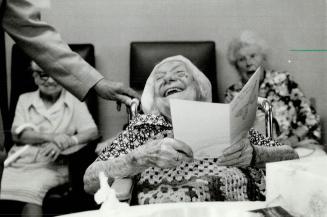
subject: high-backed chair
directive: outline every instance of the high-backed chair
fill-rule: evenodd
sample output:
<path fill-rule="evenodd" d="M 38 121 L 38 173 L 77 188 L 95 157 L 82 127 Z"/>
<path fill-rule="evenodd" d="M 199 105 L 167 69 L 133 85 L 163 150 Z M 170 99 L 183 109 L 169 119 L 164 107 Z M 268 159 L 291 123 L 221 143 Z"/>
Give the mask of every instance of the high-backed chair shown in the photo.
<path fill-rule="evenodd" d="M 130 49 L 130 85 L 134 90 L 143 91 L 147 79 L 156 64 L 165 58 L 170 56 L 181 55 L 191 60 L 209 79 L 212 85 L 212 94 L 214 103 L 218 101 L 217 94 L 216 65 L 215 42 L 211 41 L 162 41 L 158 42 L 132 42 Z M 114 181 L 112 186 L 116 191 L 117 197 L 122 201 L 126 201 L 132 204 L 135 202 L 132 199 L 132 193 L 133 187 L 131 179 L 119 179 Z"/>
<path fill-rule="evenodd" d="M 45 198 L 43 203 L 44 213 L 60 214 L 85 210 L 95 207 L 95 204 L 93 198 L 84 192 L 83 183 L 83 176 L 86 169 L 96 157 L 94 150 L 96 146 L 97 141 L 94 141 L 74 153 L 59 157 L 61 157 L 68 161 L 69 173 L 69 183 L 50 189 Z M 11 123 L 12 123 L 18 98 L 23 93 L 33 91 L 37 89 L 32 76 L 32 73 L 29 69 L 31 59 L 15 44 L 12 49 L 11 78 L 10 106 L 8 115 Z M 77 53 L 89 63 L 90 65 L 95 66 L 94 46 L 91 44 L 70 44 L 71 49 Z M 91 93 L 86 99 L 86 103 L 91 114 L 96 123 L 98 123 L 97 104 L 97 97 Z M 8 138 L 5 145 L 8 152 L 13 144 Z"/>
<path fill-rule="evenodd" d="M 165 58 L 170 56 L 181 55 L 189 59 L 207 76 L 211 83 L 213 92 L 212 94 L 213 98 L 213 102 L 218 102 L 217 92 L 216 65 L 215 42 L 211 41 L 162 41 L 160 42 L 132 42 L 130 49 L 130 86 L 137 90 L 143 90 L 146 81 L 151 72 L 155 65 Z"/>

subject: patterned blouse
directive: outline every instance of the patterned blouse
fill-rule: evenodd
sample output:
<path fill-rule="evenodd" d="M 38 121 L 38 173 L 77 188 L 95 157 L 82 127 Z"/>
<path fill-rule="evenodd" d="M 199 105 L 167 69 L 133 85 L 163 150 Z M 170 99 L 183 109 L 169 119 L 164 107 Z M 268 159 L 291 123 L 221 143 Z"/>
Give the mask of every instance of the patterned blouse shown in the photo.
<path fill-rule="evenodd" d="M 321 137 L 320 119 L 319 116 L 308 100 L 300 89 L 298 84 L 294 81 L 288 72 L 272 71 L 265 70 L 264 79 L 260 85 L 259 96 L 266 98 L 272 103 L 274 117 L 279 125 L 280 135 L 280 139 L 286 139 L 292 136 L 296 136 L 300 142 L 305 139 L 312 139 L 319 141 Z M 225 102 L 230 102 L 234 97 L 242 88 L 244 84 L 241 82 L 232 85 L 226 90 L 225 97 Z"/>
<path fill-rule="evenodd" d="M 261 200 L 265 200 L 265 175 L 263 170 L 256 168 L 249 167 L 245 169 L 233 167 L 219 166 L 216 159 L 203 159 L 201 160 L 194 160 L 191 162 L 183 162 L 175 168 L 168 169 L 164 169 L 153 167 L 148 168 L 136 177 L 136 189 L 139 204 L 174 202 L 209 201 L 226 201 Z M 96 161 L 104 161 L 115 158 L 128 153 L 139 146 L 143 145 L 149 140 L 163 138 L 172 135 L 172 125 L 162 116 L 146 114 L 148 115 L 139 115 L 134 118 L 126 129 L 116 137 L 112 144 L 106 147 Z M 259 157 L 255 157 L 254 161 L 262 162 L 262 156 L 271 161 L 275 160 L 274 153 L 282 159 L 292 159 L 297 157 L 291 148 L 283 145 L 270 139 L 265 138 L 255 130 L 251 130 L 249 134 L 250 142 L 254 146 L 254 151 Z M 268 152 L 264 150 L 267 148 Z"/>

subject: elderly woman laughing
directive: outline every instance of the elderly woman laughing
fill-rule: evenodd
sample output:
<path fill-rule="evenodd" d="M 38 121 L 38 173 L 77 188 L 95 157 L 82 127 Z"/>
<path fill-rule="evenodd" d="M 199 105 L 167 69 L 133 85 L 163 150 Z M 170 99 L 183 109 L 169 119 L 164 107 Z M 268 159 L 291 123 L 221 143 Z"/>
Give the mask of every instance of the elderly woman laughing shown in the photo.
<path fill-rule="evenodd" d="M 84 187 L 87 192 L 94 193 L 99 188 L 98 173 L 103 170 L 111 181 L 117 177 L 135 177 L 137 185 L 136 191 L 138 203 L 142 204 L 172 202 L 213 201 L 264 200 L 265 187 L 264 171 L 254 166 L 266 162 L 297 158 L 297 156 L 291 148 L 264 137 L 254 130 L 249 131 L 249 139 L 245 138 L 242 143 L 232 146 L 225 150 L 223 156 L 216 158 L 196 160 L 192 156 L 192 150 L 184 143 L 173 138 L 169 102 L 170 98 L 211 102 L 211 86 L 209 81 L 202 72 L 187 59 L 181 56 L 173 56 L 165 59 L 154 68 L 146 83 L 141 101 L 144 114 L 137 115 L 125 130 L 119 134 L 113 142 L 106 147 L 96 161 L 90 165 L 84 176 Z"/>

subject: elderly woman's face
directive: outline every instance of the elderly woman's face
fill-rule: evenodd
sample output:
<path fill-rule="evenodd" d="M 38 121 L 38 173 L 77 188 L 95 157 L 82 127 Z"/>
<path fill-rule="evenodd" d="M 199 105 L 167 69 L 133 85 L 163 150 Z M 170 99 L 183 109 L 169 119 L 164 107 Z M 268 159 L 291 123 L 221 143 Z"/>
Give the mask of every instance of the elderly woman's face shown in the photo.
<path fill-rule="evenodd" d="M 42 93 L 47 96 L 57 96 L 62 90 L 63 89 L 61 85 L 60 85 L 45 72 L 37 65 L 33 63 L 32 63 L 31 67 L 33 71 L 34 80 L 40 91 Z"/>
<path fill-rule="evenodd" d="M 236 67 L 243 81 L 248 81 L 250 77 L 254 74 L 255 71 L 258 67 L 263 65 L 265 60 L 264 56 L 261 51 L 260 47 L 259 47 L 255 45 L 250 45 L 240 48 L 236 54 Z"/>
<path fill-rule="evenodd" d="M 197 100 L 197 86 L 193 77 L 188 71 L 184 63 L 177 61 L 170 61 L 160 65 L 155 73 L 155 86 L 154 84 L 155 92 L 155 98 L 169 99 L 173 98 L 189 100 Z"/>

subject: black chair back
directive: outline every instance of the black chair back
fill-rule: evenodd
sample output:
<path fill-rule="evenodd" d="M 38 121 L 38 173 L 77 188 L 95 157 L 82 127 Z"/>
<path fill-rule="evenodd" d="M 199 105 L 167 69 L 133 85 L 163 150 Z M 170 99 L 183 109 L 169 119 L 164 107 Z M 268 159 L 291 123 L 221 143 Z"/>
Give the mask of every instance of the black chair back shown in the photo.
<path fill-rule="evenodd" d="M 215 42 L 211 41 L 161 41 L 159 42 L 132 42 L 130 50 L 130 86 L 137 90 L 143 90 L 146 81 L 148 77 L 155 65 L 165 58 L 170 56 L 181 55 L 191 60 L 208 78 L 211 81 L 213 93 L 213 102 L 218 102 L 217 91 L 216 66 Z"/>

